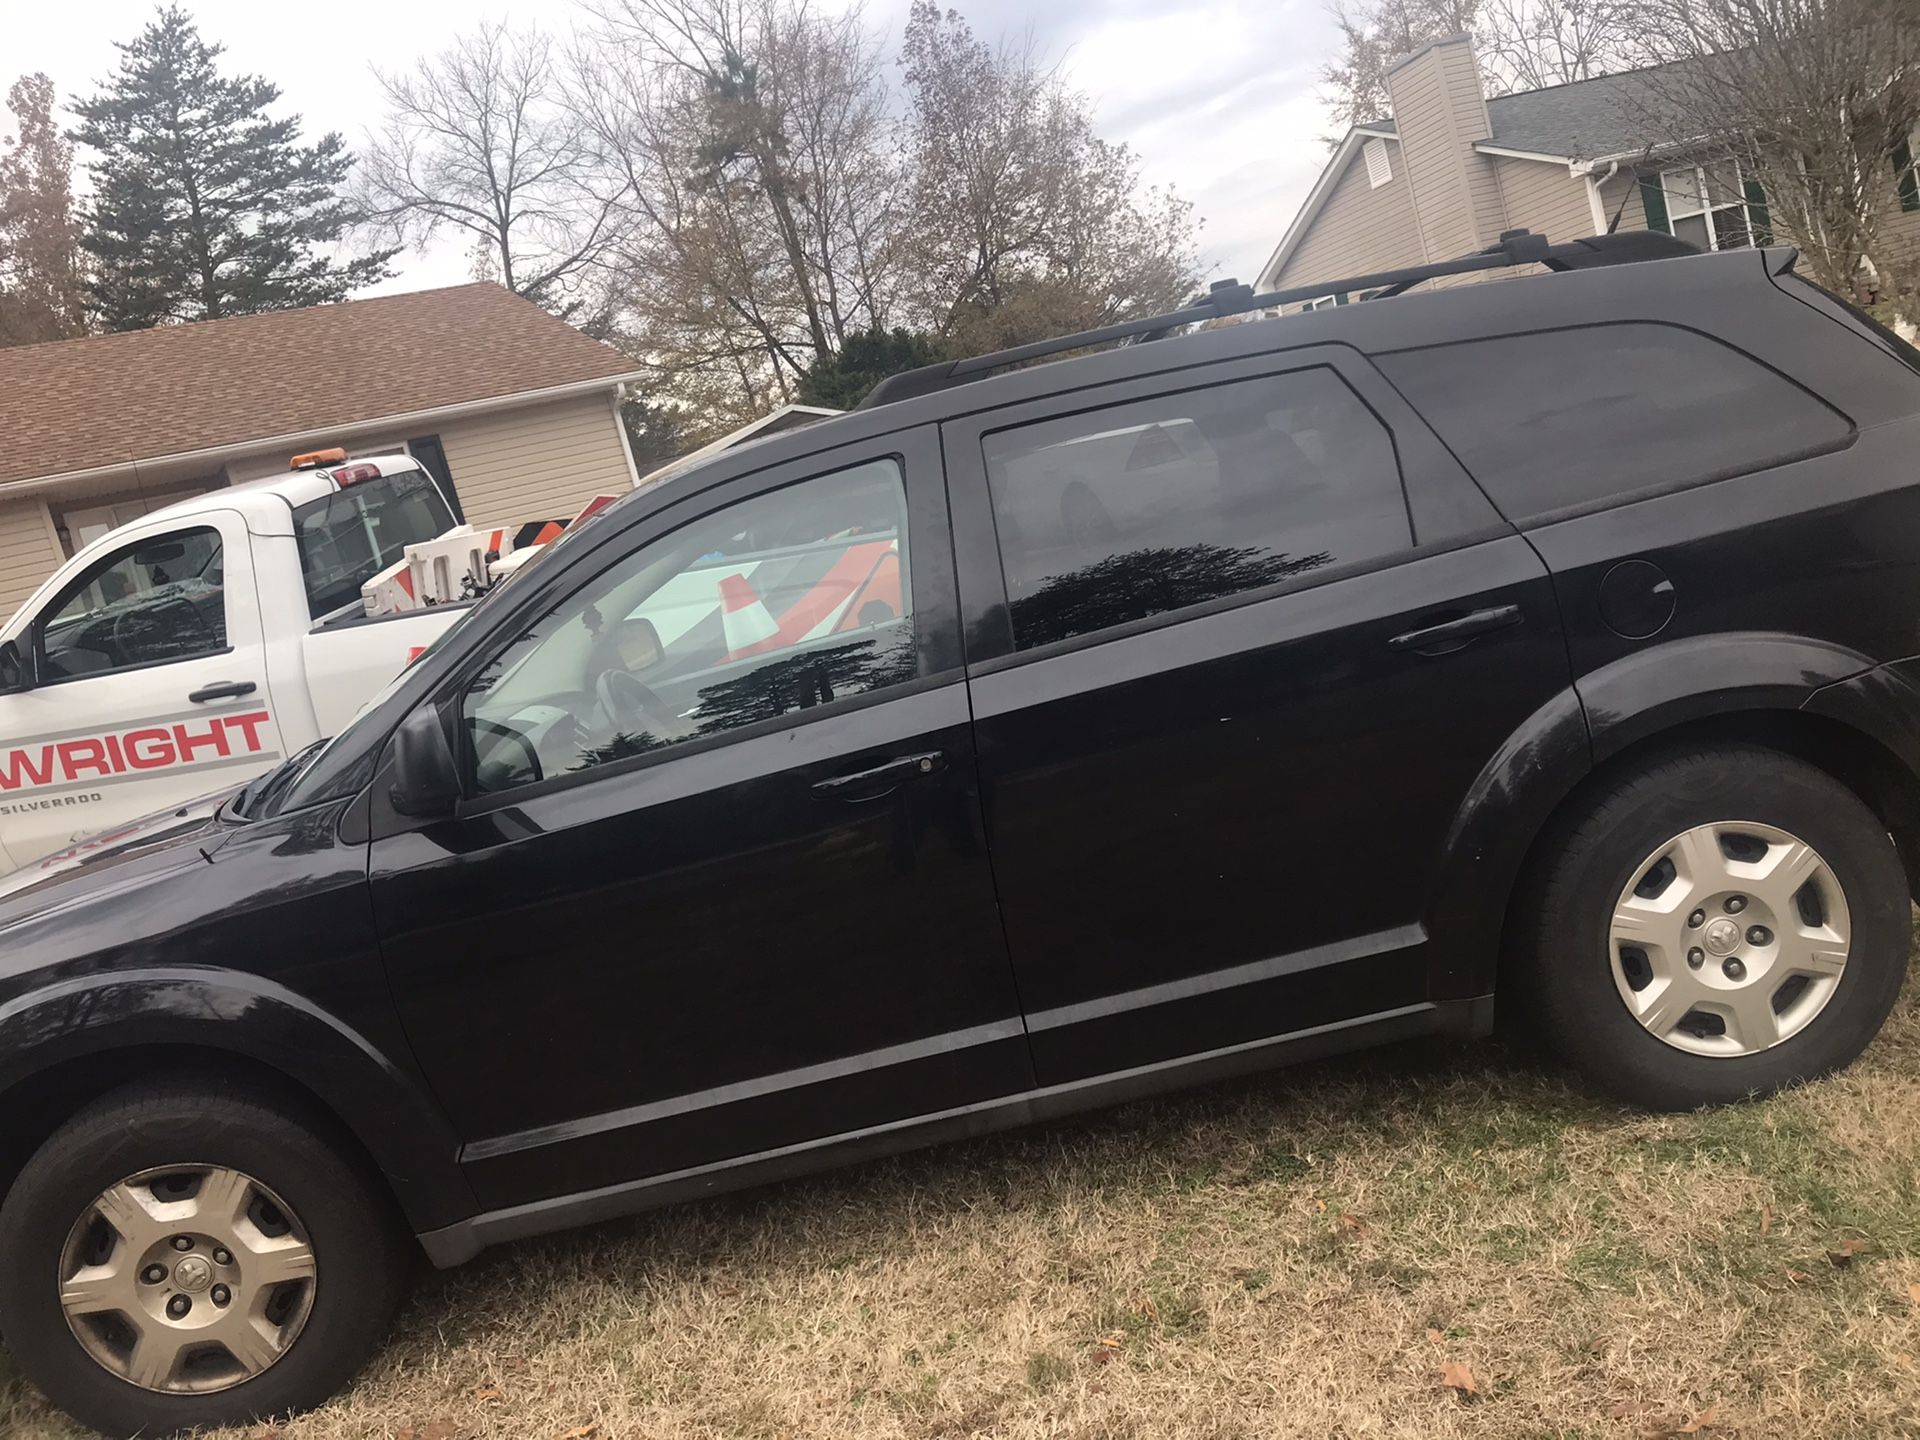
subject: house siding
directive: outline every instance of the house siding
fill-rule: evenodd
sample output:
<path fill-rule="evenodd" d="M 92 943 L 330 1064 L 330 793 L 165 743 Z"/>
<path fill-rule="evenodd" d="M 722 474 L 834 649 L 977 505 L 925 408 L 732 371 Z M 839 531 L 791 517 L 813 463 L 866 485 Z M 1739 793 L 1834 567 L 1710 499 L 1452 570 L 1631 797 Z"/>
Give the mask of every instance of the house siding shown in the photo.
<path fill-rule="evenodd" d="M 468 521 L 479 526 L 526 519 L 570 517 L 598 493 L 622 494 L 634 486 L 608 392 L 495 413 L 440 425 L 437 430 Z"/>
<path fill-rule="evenodd" d="M 1288 288 L 1422 262 L 1423 258 L 1404 159 L 1399 144 L 1387 140 L 1393 178 L 1376 189 L 1368 182 L 1363 150 L 1357 147 L 1309 230 L 1277 275 L 1274 288 Z"/>
<path fill-rule="evenodd" d="M 46 503 L 38 496 L 0 501 L 0 616 L 10 616 L 63 560 Z"/>
<path fill-rule="evenodd" d="M 1525 228 L 1558 243 L 1588 236 L 1595 231 L 1584 179 L 1571 175 L 1565 163 L 1496 157 L 1498 178 L 1504 201 L 1507 228 Z"/>
<path fill-rule="evenodd" d="M 1496 237 L 1502 223 L 1502 197 L 1491 159 L 1471 149 L 1471 143 L 1489 137 L 1487 111 L 1471 48 L 1464 39 L 1433 44 L 1402 64 L 1388 76 L 1390 95 L 1416 205 L 1416 220 L 1425 258 L 1434 259 L 1471 252 Z"/>

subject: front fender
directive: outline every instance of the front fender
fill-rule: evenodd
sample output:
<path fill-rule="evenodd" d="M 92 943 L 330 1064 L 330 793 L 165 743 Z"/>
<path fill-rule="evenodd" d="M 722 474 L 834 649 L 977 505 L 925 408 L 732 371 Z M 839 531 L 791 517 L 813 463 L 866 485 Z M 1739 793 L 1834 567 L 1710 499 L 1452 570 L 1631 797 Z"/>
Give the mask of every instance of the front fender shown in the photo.
<path fill-rule="evenodd" d="M 373 1044 L 314 1003 L 262 976 L 214 968 L 180 967 L 135 969 L 70 978 L 0 1005 L 0 1108 L 14 1087 L 56 1066 L 118 1051 L 164 1047 L 240 1057 L 276 1071 L 315 1096 L 358 1138 L 387 1177 L 401 1208 L 417 1232 L 437 1228 L 473 1214 L 477 1205 L 458 1169 L 458 1138 L 416 1083 Z"/>

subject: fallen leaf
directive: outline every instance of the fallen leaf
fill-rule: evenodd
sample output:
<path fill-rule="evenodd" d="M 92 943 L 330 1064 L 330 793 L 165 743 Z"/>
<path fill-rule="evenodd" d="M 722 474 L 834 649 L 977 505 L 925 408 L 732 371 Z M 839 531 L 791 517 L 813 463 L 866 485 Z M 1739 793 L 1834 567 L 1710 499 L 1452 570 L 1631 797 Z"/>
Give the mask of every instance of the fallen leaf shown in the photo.
<path fill-rule="evenodd" d="M 486 1403 L 503 1403 L 507 1398 L 504 1392 L 498 1388 L 489 1386 L 479 1389 L 475 1396 L 476 1400 Z"/>
<path fill-rule="evenodd" d="M 1442 1343 L 1446 1337 L 1440 1329 L 1433 1327 L 1429 1327 L 1426 1331 L 1426 1336 L 1429 1341 L 1436 1344 Z"/>
<path fill-rule="evenodd" d="M 1709 1406 L 1691 1420 L 1679 1427 L 1678 1433 L 1684 1435 L 1696 1434 L 1717 1424 L 1717 1403 Z"/>
<path fill-rule="evenodd" d="M 1119 1354 L 1123 1344 L 1123 1334 L 1118 1330 L 1100 1338 L 1093 1350 L 1092 1357 L 1096 1364 L 1104 1364 L 1110 1362 Z"/>
<path fill-rule="evenodd" d="M 1448 1361 L 1443 1363 L 1439 1372 L 1441 1383 L 1445 1386 L 1454 1390 L 1463 1398 L 1474 1396 L 1479 1393 L 1476 1381 L 1468 1365 L 1463 1362 Z"/>
<path fill-rule="evenodd" d="M 1770 1204 L 1763 1203 L 1760 1214 L 1760 1223 L 1759 1232 L 1762 1238 L 1768 1237 L 1772 1227 L 1772 1213 Z"/>
<path fill-rule="evenodd" d="M 1796 1284 L 1802 1284 L 1809 1283 L 1813 1280 L 1813 1276 L 1807 1272 L 1793 1268 L 1788 1268 L 1784 1273 L 1789 1282 Z"/>
<path fill-rule="evenodd" d="M 1358 1217 L 1349 1213 L 1341 1212 L 1337 1218 L 1339 1223 L 1347 1229 L 1356 1233 L 1366 1233 L 1368 1227 L 1364 1221 Z"/>
<path fill-rule="evenodd" d="M 1916 1306 L 1920 1306 L 1920 1282 L 1916 1282 L 1909 1285 L 1909 1297 L 1910 1303 Z"/>
<path fill-rule="evenodd" d="M 1856 1255 L 1871 1250 L 1870 1242 L 1857 1238 L 1849 1237 L 1842 1240 L 1839 1249 L 1827 1251 L 1827 1257 L 1831 1264 L 1837 1268 L 1845 1268 L 1850 1265 Z"/>
<path fill-rule="evenodd" d="M 1626 1419 L 1642 1413 L 1645 1407 L 1637 1397 L 1624 1397 L 1615 1401 L 1609 1408 L 1609 1417 L 1616 1420 Z"/>
<path fill-rule="evenodd" d="M 1326 1200 L 1317 1198 L 1315 1201 L 1316 1208 L 1318 1212 L 1324 1213 L 1328 1207 Z"/>

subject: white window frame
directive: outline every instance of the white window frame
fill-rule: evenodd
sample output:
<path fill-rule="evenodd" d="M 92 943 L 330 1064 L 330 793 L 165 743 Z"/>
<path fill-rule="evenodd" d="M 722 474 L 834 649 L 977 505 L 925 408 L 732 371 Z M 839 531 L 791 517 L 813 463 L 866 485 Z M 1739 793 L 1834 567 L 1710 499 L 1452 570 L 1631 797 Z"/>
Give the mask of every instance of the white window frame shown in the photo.
<path fill-rule="evenodd" d="M 1710 249 L 1716 251 L 1722 249 L 1715 214 L 1739 209 L 1745 229 L 1745 245 L 1733 248 L 1753 248 L 1753 221 L 1745 190 L 1746 178 L 1736 162 L 1733 167 L 1734 181 L 1740 198 L 1735 202 L 1714 204 L 1709 194 L 1706 167 L 1697 164 L 1662 171 L 1658 180 L 1666 202 L 1669 233 L 1679 237 L 1677 225 L 1681 220 L 1702 217 L 1707 229 Z M 1675 184 L 1684 176 L 1684 182 Z"/>
<path fill-rule="evenodd" d="M 1301 313 L 1330 308 L 1334 307 L 1338 302 L 1337 297 L 1333 293 L 1302 302 Z"/>
<path fill-rule="evenodd" d="M 1393 177 L 1390 157 L 1386 140 L 1370 137 L 1363 146 L 1363 151 L 1370 188 L 1377 189 L 1391 182 Z"/>

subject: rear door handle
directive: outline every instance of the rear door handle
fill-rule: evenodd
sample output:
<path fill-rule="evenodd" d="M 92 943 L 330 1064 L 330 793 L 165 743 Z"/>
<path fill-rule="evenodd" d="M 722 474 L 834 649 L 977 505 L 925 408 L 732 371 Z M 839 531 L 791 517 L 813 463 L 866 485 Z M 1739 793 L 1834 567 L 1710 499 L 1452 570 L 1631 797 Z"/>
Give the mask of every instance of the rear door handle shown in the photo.
<path fill-rule="evenodd" d="M 1516 603 L 1477 610 L 1456 618 L 1393 636 L 1388 643 L 1391 649 L 1431 655 L 1442 655 L 1454 652 L 1480 636 L 1523 623 L 1524 614 Z"/>
<path fill-rule="evenodd" d="M 815 795 L 825 798 L 855 801 L 880 798 L 902 783 L 934 774 L 945 768 L 945 757 L 942 751 L 930 751 L 892 758 L 872 767 L 814 782 L 810 788 Z"/>
<path fill-rule="evenodd" d="M 256 682 L 246 681 L 228 681 L 211 684 L 190 693 L 187 698 L 194 703 L 202 703 L 220 699 L 237 698 L 252 694 L 258 688 Z"/>

